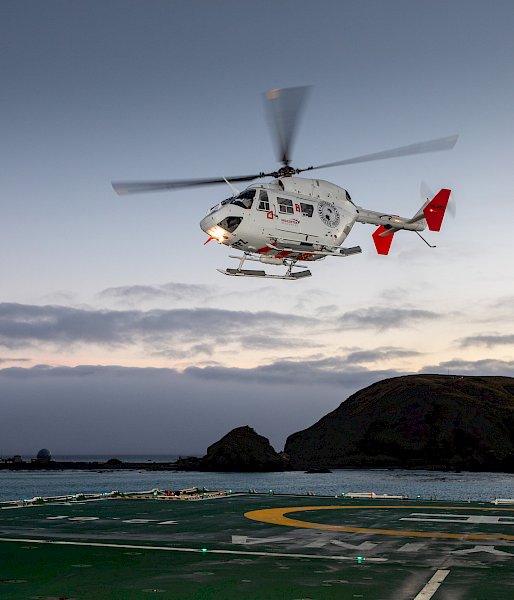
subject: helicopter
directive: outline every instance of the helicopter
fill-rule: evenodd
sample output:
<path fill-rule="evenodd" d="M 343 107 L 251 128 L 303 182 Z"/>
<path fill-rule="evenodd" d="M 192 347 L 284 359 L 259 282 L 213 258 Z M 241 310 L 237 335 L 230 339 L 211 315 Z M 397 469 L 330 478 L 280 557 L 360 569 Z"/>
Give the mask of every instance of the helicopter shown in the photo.
<path fill-rule="evenodd" d="M 328 181 L 297 176 L 301 173 L 320 169 L 452 149 L 459 136 L 454 135 L 301 169 L 291 166 L 291 152 L 300 116 L 310 87 L 304 86 L 271 90 L 264 95 L 271 132 L 275 142 L 277 161 L 283 165 L 278 170 L 240 176 L 181 180 L 112 182 L 113 189 L 119 194 L 172 190 L 225 183 L 231 189 L 231 196 L 212 207 L 199 224 L 208 237 L 206 244 L 212 240 L 243 253 L 229 257 L 240 261 L 236 268 L 217 269 L 222 273 L 229 276 L 298 280 L 312 275 L 311 270 L 301 263 L 323 260 L 328 257 L 347 257 L 361 253 L 360 246 L 348 247 L 342 246 L 356 222 L 378 226 L 372 236 L 377 252 L 383 255 L 388 255 L 395 233 L 401 230 L 414 231 L 428 246 L 433 247 L 420 234 L 424 229 L 439 232 L 452 190 L 444 188 L 426 200 L 411 218 L 366 209 L 355 204 L 347 190 Z M 285 266 L 286 270 L 284 274 L 269 273 L 262 269 L 245 269 L 245 262 L 257 262 L 263 265 Z M 273 181 L 253 183 L 241 192 L 234 185 L 270 177 Z"/>

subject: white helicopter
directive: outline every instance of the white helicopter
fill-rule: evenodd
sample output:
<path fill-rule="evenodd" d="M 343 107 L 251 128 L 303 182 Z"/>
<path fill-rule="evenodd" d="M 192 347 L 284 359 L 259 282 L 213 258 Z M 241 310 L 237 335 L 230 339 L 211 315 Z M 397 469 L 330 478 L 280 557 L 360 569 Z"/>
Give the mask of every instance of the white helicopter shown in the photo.
<path fill-rule="evenodd" d="M 214 206 L 202 220 L 199 227 L 209 236 L 206 244 L 213 240 L 241 251 L 242 255 L 229 257 L 240 260 L 237 268 L 217 269 L 225 275 L 297 280 L 311 275 L 310 269 L 298 263 L 320 260 L 330 257 L 346 257 L 362 252 L 359 246 L 346 248 L 341 247 L 356 222 L 379 226 L 372 235 L 378 254 L 388 254 L 394 234 L 400 230 L 414 231 L 430 246 L 420 233 L 427 227 L 432 231 L 439 232 L 451 192 L 444 188 L 425 202 L 413 217 L 408 218 L 365 209 L 355 204 L 346 190 L 328 181 L 295 176 L 305 171 L 451 149 L 459 136 L 450 136 L 335 162 L 304 168 L 290 167 L 290 154 L 298 121 L 309 87 L 297 87 L 273 90 L 265 95 L 272 132 L 275 136 L 278 160 L 283 166 L 276 171 L 242 176 L 202 179 L 138 182 L 116 182 L 111 185 L 118 194 L 168 190 L 225 183 L 230 187 L 233 195 Z M 285 274 L 271 274 L 261 270 L 243 268 L 246 261 L 286 266 Z M 273 176 L 272 182 L 253 184 L 241 192 L 234 187 L 234 183 L 250 181 Z"/>

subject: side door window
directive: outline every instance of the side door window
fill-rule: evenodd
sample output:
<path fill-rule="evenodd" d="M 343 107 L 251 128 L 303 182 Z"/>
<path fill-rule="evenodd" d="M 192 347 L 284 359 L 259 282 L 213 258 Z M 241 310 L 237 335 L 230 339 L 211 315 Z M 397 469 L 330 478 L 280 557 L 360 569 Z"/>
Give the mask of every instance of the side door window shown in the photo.
<path fill-rule="evenodd" d="M 301 203 L 300 202 L 301 212 L 303 216 L 312 217 L 313 215 L 313 205 L 305 203 Z"/>
<path fill-rule="evenodd" d="M 286 199 L 278 197 L 277 200 L 279 209 L 279 213 L 286 214 L 294 214 L 293 202 L 289 199 Z"/>
<path fill-rule="evenodd" d="M 259 199 L 258 210 L 267 211 L 271 210 L 270 209 L 270 205 L 267 191 L 261 189 L 260 192 Z"/>

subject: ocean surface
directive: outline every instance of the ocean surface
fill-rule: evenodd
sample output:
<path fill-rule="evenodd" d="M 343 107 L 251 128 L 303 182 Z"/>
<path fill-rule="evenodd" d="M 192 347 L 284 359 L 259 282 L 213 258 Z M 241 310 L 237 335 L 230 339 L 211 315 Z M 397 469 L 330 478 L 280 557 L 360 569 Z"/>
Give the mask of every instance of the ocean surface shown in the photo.
<path fill-rule="evenodd" d="M 352 469 L 348 470 L 336 470 L 327 474 L 307 474 L 303 472 L 256 473 L 225 473 L 129 471 L 14 471 L 0 470 L 0 501 L 80 493 L 149 490 L 155 488 L 177 490 L 195 486 L 212 490 L 247 491 L 252 488 L 259 492 L 268 492 L 294 494 L 305 494 L 312 492 L 318 495 L 334 496 L 349 492 L 370 492 L 404 495 L 410 498 L 489 501 L 499 498 L 514 498 L 514 474 L 494 473 L 454 473 L 429 471 Z M 176 460 L 177 456 L 116 456 L 125 462 L 166 462 Z M 70 456 L 54 456 L 56 460 L 81 460 L 102 462 L 111 456 Z"/>

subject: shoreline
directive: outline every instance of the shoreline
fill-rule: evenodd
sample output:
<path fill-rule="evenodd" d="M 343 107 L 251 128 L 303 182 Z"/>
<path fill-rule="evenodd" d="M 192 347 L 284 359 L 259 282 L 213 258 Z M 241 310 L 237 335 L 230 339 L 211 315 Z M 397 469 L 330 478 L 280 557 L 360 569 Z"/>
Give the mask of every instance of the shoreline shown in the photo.
<path fill-rule="evenodd" d="M 307 469 L 288 469 L 268 471 L 249 471 L 237 469 L 202 469 L 199 464 L 188 465 L 179 460 L 175 462 L 119 462 L 113 463 L 94 461 L 61 461 L 39 462 L 26 462 L 16 463 L 10 462 L 0 463 L 0 471 L 26 472 L 85 471 L 105 472 L 126 471 L 141 471 L 206 472 L 244 473 L 257 472 L 275 472 L 298 471 L 308 473 Z M 513 475 L 512 471 L 493 470 L 489 468 L 480 469 L 456 469 L 440 465 L 392 466 L 381 466 L 359 465 L 329 467 L 332 470 L 350 471 L 355 470 L 390 471 L 425 471 L 457 474 L 462 473 L 480 473 L 491 472 L 500 474 Z"/>
<path fill-rule="evenodd" d="M 155 463 L 139 463 L 133 462 L 110 464 L 106 462 L 86 462 L 72 461 L 61 462 L 51 461 L 44 463 L 33 462 L 15 463 L 0 463 L 0 470 L 19 471 L 65 471 L 69 470 L 80 471 L 113 471 L 126 470 L 169 471 L 175 471 L 179 470 L 175 462 Z"/>

